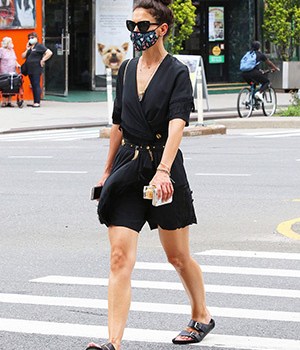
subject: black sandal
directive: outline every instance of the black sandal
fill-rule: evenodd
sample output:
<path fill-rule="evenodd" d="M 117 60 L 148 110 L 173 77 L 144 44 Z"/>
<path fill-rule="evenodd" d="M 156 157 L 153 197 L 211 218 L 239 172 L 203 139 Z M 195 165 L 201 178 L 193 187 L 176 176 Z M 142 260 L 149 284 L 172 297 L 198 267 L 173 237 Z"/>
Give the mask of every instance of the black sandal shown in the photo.
<path fill-rule="evenodd" d="M 103 345 L 98 345 L 94 343 L 90 343 L 86 349 L 87 350 L 115 350 L 115 348 L 111 343 L 101 344 Z"/>
<path fill-rule="evenodd" d="M 204 338 L 215 326 L 215 320 L 211 319 L 209 324 L 205 324 L 191 320 L 190 321 L 188 325 L 188 327 L 194 329 L 195 331 L 190 332 L 186 330 L 181 331 L 172 341 L 175 344 L 186 344 L 197 343 L 201 342 Z M 182 340 L 176 339 L 181 336 L 191 338 L 188 340 Z"/>

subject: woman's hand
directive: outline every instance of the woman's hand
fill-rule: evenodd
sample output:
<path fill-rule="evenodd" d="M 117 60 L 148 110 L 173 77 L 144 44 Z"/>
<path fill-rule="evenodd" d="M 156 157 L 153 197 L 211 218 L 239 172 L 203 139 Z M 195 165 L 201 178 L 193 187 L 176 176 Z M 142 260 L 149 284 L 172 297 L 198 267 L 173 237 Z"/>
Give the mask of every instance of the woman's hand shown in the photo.
<path fill-rule="evenodd" d="M 157 191 L 157 196 L 159 200 L 161 198 L 163 202 L 167 201 L 173 194 L 174 191 L 172 183 L 169 174 L 166 172 L 160 171 L 158 170 L 150 182 L 150 185 L 155 187 Z"/>
<path fill-rule="evenodd" d="M 110 174 L 106 172 L 102 175 L 102 176 L 98 182 L 96 186 L 103 186 L 106 180 L 109 176 Z"/>

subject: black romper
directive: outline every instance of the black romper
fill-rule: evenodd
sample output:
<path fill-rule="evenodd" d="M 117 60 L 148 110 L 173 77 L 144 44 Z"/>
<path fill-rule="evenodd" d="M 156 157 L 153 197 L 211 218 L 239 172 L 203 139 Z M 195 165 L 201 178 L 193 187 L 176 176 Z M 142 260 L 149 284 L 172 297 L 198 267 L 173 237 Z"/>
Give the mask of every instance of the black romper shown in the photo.
<path fill-rule="evenodd" d="M 119 125 L 123 133 L 124 142 L 120 146 L 115 158 L 110 176 L 105 181 L 98 207 L 99 221 L 109 226 L 123 226 L 139 232 L 147 221 L 151 229 L 159 227 L 168 230 L 173 230 L 187 226 L 196 222 L 192 196 L 183 164 L 183 156 L 179 149 L 171 169 L 174 191 L 172 203 L 156 207 L 152 206 L 151 200 L 143 199 L 143 186 L 148 185 L 153 177 L 160 162 L 166 140 L 168 136 L 168 125 L 170 120 L 177 118 L 183 119 L 188 126 L 190 113 L 194 106 L 192 88 L 187 67 L 174 57 L 167 55 L 158 68 L 147 88 L 141 101 L 138 96 L 136 75 L 138 58 L 131 60 L 127 66 L 124 79 L 124 73 L 127 61 L 123 62 L 118 74 L 113 116 L 113 123 Z"/>

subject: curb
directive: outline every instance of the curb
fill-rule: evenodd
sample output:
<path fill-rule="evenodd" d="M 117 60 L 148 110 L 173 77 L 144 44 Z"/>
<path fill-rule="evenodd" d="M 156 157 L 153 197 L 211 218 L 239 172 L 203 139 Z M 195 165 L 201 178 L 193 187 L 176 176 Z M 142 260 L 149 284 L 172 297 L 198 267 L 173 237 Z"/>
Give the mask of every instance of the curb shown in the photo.
<path fill-rule="evenodd" d="M 209 135 L 214 134 L 226 134 L 226 127 L 223 125 L 216 125 L 200 126 L 194 125 L 196 126 L 190 126 L 185 128 L 183 134 L 184 137 L 201 136 Z M 109 127 L 104 127 L 100 129 L 100 138 L 109 138 L 110 136 L 110 132 L 111 128 Z"/>

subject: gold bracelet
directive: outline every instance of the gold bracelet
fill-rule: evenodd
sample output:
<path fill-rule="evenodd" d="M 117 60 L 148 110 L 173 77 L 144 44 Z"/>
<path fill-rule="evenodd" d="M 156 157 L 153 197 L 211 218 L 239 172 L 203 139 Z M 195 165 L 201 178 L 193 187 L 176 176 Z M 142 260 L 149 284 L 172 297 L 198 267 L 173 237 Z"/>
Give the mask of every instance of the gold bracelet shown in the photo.
<path fill-rule="evenodd" d="M 170 172 L 167 170 L 159 168 L 157 168 L 156 171 L 164 172 L 164 173 L 168 174 L 169 178 L 170 176 Z"/>
<path fill-rule="evenodd" d="M 160 162 L 160 164 L 167 168 L 167 169 L 170 173 L 170 167 L 164 163 L 162 162 Z"/>

